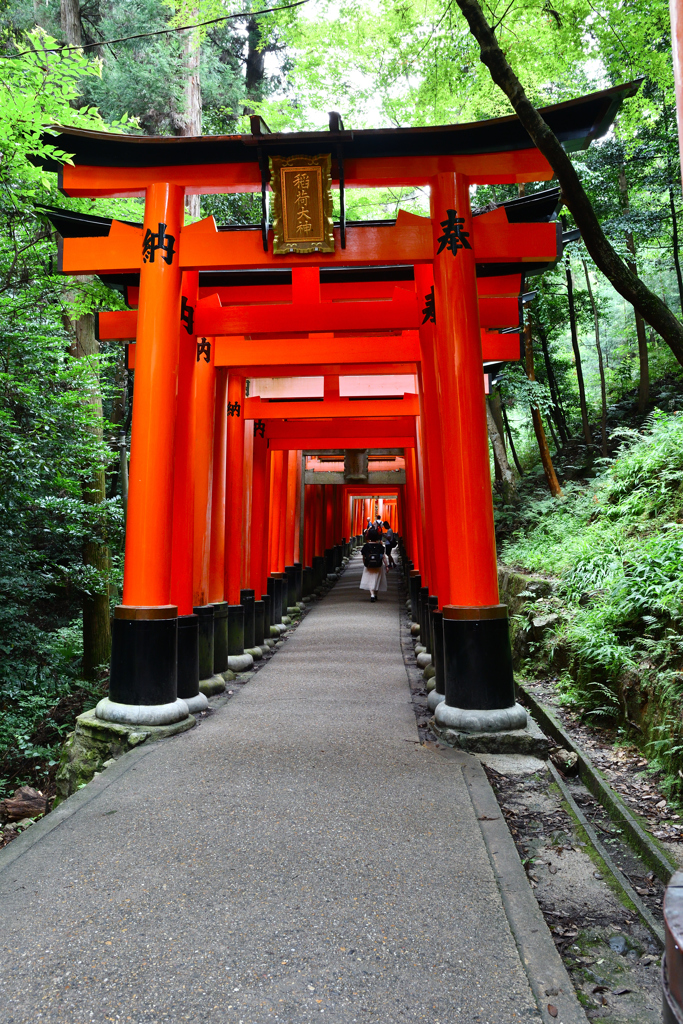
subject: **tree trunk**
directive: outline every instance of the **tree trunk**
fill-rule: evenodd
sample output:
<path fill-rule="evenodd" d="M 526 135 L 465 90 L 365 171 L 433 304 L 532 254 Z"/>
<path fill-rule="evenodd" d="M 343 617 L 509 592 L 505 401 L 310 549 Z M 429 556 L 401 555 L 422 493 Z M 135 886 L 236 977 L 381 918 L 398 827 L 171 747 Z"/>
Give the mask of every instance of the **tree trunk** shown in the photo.
<path fill-rule="evenodd" d="M 67 45 L 72 46 L 81 46 L 83 34 L 80 12 L 79 0 L 61 0 L 60 5 L 60 12 L 61 28 L 64 39 Z"/>
<path fill-rule="evenodd" d="M 638 411 L 643 414 L 649 398 L 649 362 L 647 342 L 644 320 L 638 311 L 634 308 L 637 339 L 638 344 L 639 374 Z M 627 183 L 625 166 L 621 164 L 618 177 L 622 207 L 627 215 L 630 211 L 630 202 Z M 633 233 L 629 230 L 624 232 L 627 248 L 632 258 L 628 263 L 629 269 L 637 275 L 636 251 Z"/>
<path fill-rule="evenodd" d="M 501 400 L 501 411 L 506 432 L 515 465 L 520 477 L 524 475 L 516 450 L 512 436 L 511 430 L 504 404 Z"/>
<path fill-rule="evenodd" d="M 199 30 L 196 29 L 184 32 L 184 54 L 185 76 L 184 94 L 185 106 L 184 121 L 180 136 L 200 136 L 202 132 L 202 105 L 200 71 L 201 46 Z M 185 207 L 188 214 L 193 217 L 199 217 L 201 197 L 197 195 L 187 195 L 185 199 Z M 191 21 L 198 21 L 199 13 L 196 7 L 191 14 Z"/>
<path fill-rule="evenodd" d="M 554 371 L 550 357 L 547 336 L 544 330 L 537 323 L 536 327 L 537 333 L 541 341 L 542 349 L 548 382 L 553 404 L 552 418 L 554 418 L 562 442 L 568 441 L 568 431 L 564 411 L 560 400 Z"/>
<path fill-rule="evenodd" d="M 103 593 L 83 594 L 83 676 L 87 679 L 95 679 L 100 668 L 109 662 L 111 647 L 109 589 L 108 584 Z M 69 353 L 76 359 L 90 360 L 91 382 L 84 399 L 95 410 L 95 417 L 90 430 L 100 440 L 103 434 L 103 417 L 98 368 L 92 357 L 99 353 L 99 344 L 95 336 L 94 315 L 86 314 L 74 321 L 70 321 L 70 332 L 73 338 Z M 86 540 L 83 546 L 83 564 L 107 574 L 111 565 L 108 544 L 103 540 Z M 90 477 L 82 482 L 82 497 L 84 502 L 91 505 L 98 505 L 106 502 L 106 484 L 104 466 L 96 466 Z M 102 522 L 100 531 L 102 538 L 106 537 L 106 525 Z"/>
<path fill-rule="evenodd" d="M 658 331 L 670 347 L 678 361 L 683 365 L 683 326 L 664 302 L 630 271 L 606 237 L 575 169 L 558 139 L 528 98 L 522 86 L 499 46 L 494 32 L 485 17 L 477 0 L 457 0 L 458 5 L 480 47 L 480 59 L 489 69 L 492 79 L 506 95 L 534 144 L 549 162 L 562 189 L 563 200 L 571 211 L 588 250 L 596 265 L 620 294 L 636 308 L 647 322 Z"/>
<path fill-rule="evenodd" d="M 573 287 L 573 279 L 568 254 L 565 259 L 566 278 L 567 282 L 571 337 L 576 369 L 584 440 L 588 446 L 592 446 L 592 438 L 588 418 L 586 397 L 576 321 Z"/>
<path fill-rule="evenodd" d="M 680 259 L 679 250 L 679 241 L 678 222 L 674 198 L 672 177 L 671 176 L 671 162 L 669 158 L 669 179 L 668 192 L 672 223 L 672 240 L 673 256 L 677 279 L 679 296 L 679 302 L 683 311 L 683 276 Z"/>
<path fill-rule="evenodd" d="M 493 413 L 490 397 L 486 402 L 488 432 L 494 455 L 494 462 L 498 468 L 500 476 L 499 482 L 503 500 L 506 504 L 514 500 L 516 488 L 514 475 L 510 467 L 505 449 L 504 441 Z"/>
<path fill-rule="evenodd" d="M 248 44 L 246 63 L 245 88 L 247 100 L 258 102 L 263 98 L 263 88 L 265 73 L 265 51 L 260 48 L 262 36 L 257 18 L 250 18 L 247 24 Z M 248 115 L 256 112 L 251 106 L 246 105 L 243 112 Z"/>
<path fill-rule="evenodd" d="M 561 496 L 563 492 L 559 484 L 550 454 L 539 408 L 535 406 L 531 406 L 532 419 L 543 466 L 549 488 L 554 497 Z M 525 352 L 526 370 L 529 380 L 534 381 L 535 377 L 531 326 L 528 322 L 525 328 Z"/>
<path fill-rule="evenodd" d="M 606 423 L 607 419 L 607 409 L 606 386 L 602 353 L 600 341 L 599 316 L 597 306 L 594 297 L 587 264 L 585 260 L 582 260 L 590 302 L 592 307 L 594 318 L 595 339 L 598 358 L 598 363 L 601 387 L 601 426 L 602 448 L 603 456 L 608 456 Z"/>

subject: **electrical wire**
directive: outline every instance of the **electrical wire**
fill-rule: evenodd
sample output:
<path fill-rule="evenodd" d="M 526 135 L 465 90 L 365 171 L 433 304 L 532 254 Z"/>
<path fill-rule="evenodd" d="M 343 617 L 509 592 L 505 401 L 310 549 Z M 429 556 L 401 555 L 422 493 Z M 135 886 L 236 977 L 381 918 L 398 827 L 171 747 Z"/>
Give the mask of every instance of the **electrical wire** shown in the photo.
<path fill-rule="evenodd" d="M 83 50 L 131 40 L 185 31 L 229 20 L 234 20 L 242 18 L 249 18 L 291 9 L 306 4 L 310 0 L 295 0 L 297 1 L 278 7 L 227 15 L 193 24 L 99 41 L 80 45 L 63 46 L 47 49 L 31 49 L 14 54 L 0 55 L 0 59 L 17 59 L 26 55 L 39 55 L 51 53 L 62 53 L 74 50 Z"/>

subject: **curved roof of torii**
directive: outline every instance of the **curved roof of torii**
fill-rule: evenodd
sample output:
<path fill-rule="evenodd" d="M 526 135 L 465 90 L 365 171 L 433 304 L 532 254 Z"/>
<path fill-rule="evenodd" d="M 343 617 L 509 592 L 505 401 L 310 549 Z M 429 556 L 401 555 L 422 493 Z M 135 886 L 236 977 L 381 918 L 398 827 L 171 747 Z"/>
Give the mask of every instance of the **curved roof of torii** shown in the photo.
<path fill-rule="evenodd" d="M 442 126 L 192 137 L 127 135 L 52 126 L 46 140 L 72 155 L 75 164 L 104 167 L 141 167 L 259 162 L 259 153 L 268 155 L 315 154 L 330 147 L 341 146 L 346 159 L 390 157 L 460 155 L 514 151 L 533 148 L 534 144 L 515 113 L 508 116 L 476 122 Z M 608 130 L 623 100 L 635 94 L 641 84 L 638 80 L 540 109 L 541 114 L 568 151 L 583 149 Z M 59 170 L 61 165 L 54 161 L 41 161 L 47 169 Z"/>

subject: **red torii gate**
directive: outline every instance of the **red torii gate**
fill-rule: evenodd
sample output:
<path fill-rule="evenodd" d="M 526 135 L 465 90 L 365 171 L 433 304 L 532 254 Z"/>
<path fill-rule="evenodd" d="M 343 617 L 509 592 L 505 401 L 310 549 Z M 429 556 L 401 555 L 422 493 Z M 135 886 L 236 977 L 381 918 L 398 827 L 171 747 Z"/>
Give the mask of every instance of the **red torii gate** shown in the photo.
<path fill-rule="evenodd" d="M 64 237 L 60 265 L 65 273 L 140 274 L 139 308 L 135 317 L 135 384 L 123 604 L 116 609 L 109 699 L 98 707 L 100 717 L 129 722 L 171 722 L 187 715 L 187 705 L 177 698 L 178 594 L 192 592 L 192 431 L 176 428 L 176 419 L 189 428 L 190 385 L 202 363 L 194 342 L 197 331 L 207 329 L 202 338 L 253 333 L 334 332 L 336 324 L 356 333 L 369 327 L 419 331 L 423 442 L 415 431 L 415 402 L 408 417 L 421 454 L 415 467 L 423 474 L 423 492 L 444 511 L 444 532 L 456 557 L 425 566 L 442 605 L 445 700 L 436 715 L 446 725 L 492 729 L 524 724 L 524 711 L 515 705 L 506 609 L 499 604 L 482 377 L 482 343 L 476 263 L 488 264 L 494 277 L 500 261 L 532 264 L 557 258 L 556 228 L 549 224 L 512 224 L 504 210 L 472 220 L 469 190 L 472 184 L 547 180 L 552 173 L 515 117 L 442 128 L 266 135 L 256 118 L 255 135 L 212 138 L 150 139 L 59 129 L 56 145 L 74 155 L 74 164 L 60 169 L 61 189 L 72 196 L 145 195 L 143 228 L 114 221 L 103 237 Z M 343 225 L 335 231 L 334 252 L 273 256 L 267 229 L 218 231 L 212 218 L 183 227 L 184 194 L 266 190 L 266 157 L 321 153 L 334 155 L 333 176 L 347 186 L 428 185 L 430 190 L 430 219 L 401 214 L 394 225 Z M 398 289 L 388 301 L 325 302 L 316 290 L 317 267 L 400 266 L 413 265 L 416 291 L 412 299 Z M 199 294 L 198 272 L 293 266 L 291 301 L 262 307 L 229 305 Z M 608 127 L 622 100 L 636 89 L 630 84 L 544 110 L 546 119 L 567 146 L 584 146 Z M 313 415 L 288 423 L 280 446 L 304 439 L 313 423 L 319 440 L 326 432 Z M 421 324 L 415 296 L 433 297 L 433 317 Z M 372 431 L 352 436 L 354 447 L 367 447 L 379 421 L 373 418 Z M 345 435 L 335 423 L 335 442 Z M 197 326 L 187 322 L 190 306 Z M 306 281 L 303 300 L 297 283 Z M 229 392 L 222 401 L 235 404 Z"/>

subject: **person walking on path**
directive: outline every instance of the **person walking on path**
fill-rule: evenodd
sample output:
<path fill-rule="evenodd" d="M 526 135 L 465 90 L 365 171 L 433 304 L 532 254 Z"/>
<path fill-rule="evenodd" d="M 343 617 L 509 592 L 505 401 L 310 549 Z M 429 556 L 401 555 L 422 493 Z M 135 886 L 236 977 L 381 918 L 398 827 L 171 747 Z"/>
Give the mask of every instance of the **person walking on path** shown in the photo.
<path fill-rule="evenodd" d="M 361 550 L 364 568 L 360 583 L 360 589 L 369 590 L 371 602 L 376 602 L 378 591 L 387 591 L 386 570 L 387 560 L 384 547 L 381 541 L 380 535 L 376 529 L 372 528 L 367 532 L 367 540 Z"/>
<path fill-rule="evenodd" d="M 386 521 L 383 523 L 384 529 L 382 540 L 385 546 L 386 555 L 388 559 L 388 566 L 392 568 L 396 566 L 391 553 L 392 549 L 396 546 L 396 542 L 394 533 L 389 522 Z"/>

